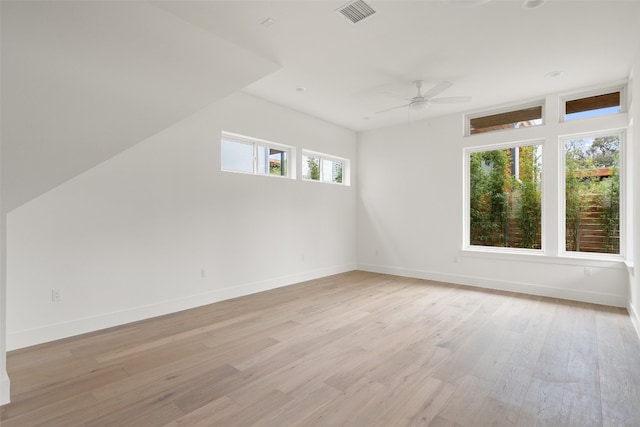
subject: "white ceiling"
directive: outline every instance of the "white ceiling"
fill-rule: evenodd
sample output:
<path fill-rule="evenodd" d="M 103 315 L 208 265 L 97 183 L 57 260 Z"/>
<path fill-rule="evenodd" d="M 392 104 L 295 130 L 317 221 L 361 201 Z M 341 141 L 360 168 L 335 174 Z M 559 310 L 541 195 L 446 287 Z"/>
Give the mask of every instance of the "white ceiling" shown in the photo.
<path fill-rule="evenodd" d="M 161 1 L 156 5 L 219 36 L 271 59 L 283 68 L 247 86 L 246 92 L 358 131 L 401 123 L 408 120 L 407 108 L 379 115 L 376 111 L 403 104 L 403 100 L 381 92 L 392 92 L 408 98 L 414 95 L 413 80 L 424 79 L 426 89 L 446 79 L 454 85 L 440 96 L 472 96 L 472 102 L 465 105 L 433 105 L 427 115 L 431 117 L 454 112 L 473 110 L 540 96 L 549 93 L 583 87 L 628 78 L 633 58 L 640 48 L 640 1 L 591 1 L 549 0 L 537 9 L 521 8 L 522 0 L 493 0 L 477 6 L 461 6 L 462 0 L 384 1 L 366 0 L 378 12 L 355 25 L 334 12 L 344 1 L 235 1 Z M 551 71 L 564 71 L 559 77 L 549 78 L 544 76 Z M 260 24 L 268 17 L 274 21 L 269 27 Z M 295 91 L 299 86 L 307 88 L 305 92 Z"/>

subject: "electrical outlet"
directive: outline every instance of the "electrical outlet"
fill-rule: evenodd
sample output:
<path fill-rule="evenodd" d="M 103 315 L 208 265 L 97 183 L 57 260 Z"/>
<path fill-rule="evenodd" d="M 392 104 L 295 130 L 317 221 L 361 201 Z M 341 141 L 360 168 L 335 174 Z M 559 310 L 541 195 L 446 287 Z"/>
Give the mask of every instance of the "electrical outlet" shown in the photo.
<path fill-rule="evenodd" d="M 52 289 L 51 292 L 51 301 L 54 302 L 58 302 L 62 301 L 62 297 L 61 290 L 59 289 Z"/>
<path fill-rule="evenodd" d="M 208 275 L 208 271 L 206 269 L 202 268 L 201 271 L 201 278 L 206 278 Z"/>

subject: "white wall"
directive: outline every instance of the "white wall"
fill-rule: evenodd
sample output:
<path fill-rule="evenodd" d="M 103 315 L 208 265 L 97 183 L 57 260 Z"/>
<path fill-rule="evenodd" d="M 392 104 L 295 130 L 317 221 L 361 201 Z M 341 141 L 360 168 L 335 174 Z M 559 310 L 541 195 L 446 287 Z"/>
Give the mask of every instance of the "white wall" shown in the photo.
<path fill-rule="evenodd" d="M 630 270 L 630 298 L 629 311 L 639 336 L 640 336 L 640 274 L 637 272 L 640 267 L 640 193 L 640 171 L 637 167 L 633 172 L 634 191 L 633 208 L 636 213 L 633 217 L 634 246 L 632 267 Z M 631 109 L 630 113 L 633 126 L 633 131 L 632 135 L 634 144 L 632 152 L 634 166 L 640 167 L 640 51 L 639 51 L 634 63 L 631 79 L 630 89 L 631 103 Z"/>
<path fill-rule="evenodd" d="M 12 349 L 314 278 L 356 268 L 355 179 L 351 187 L 232 173 L 220 172 L 220 131 L 224 130 L 295 146 L 300 154 L 302 147 L 351 159 L 355 174 L 356 135 L 352 132 L 239 92 L 135 146 L 8 214 L 8 272 L 7 348 Z M 63 301 L 51 303 L 51 289 L 60 288 Z M 207 270 L 207 277 L 201 278 L 201 269 Z"/>
<path fill-rule="evenodd" d="M 570 260 L 558 257 L 558 222 L 557 217 L 558 193 L 549 177 L 558 174 L 557 132 L 572 133 L 585 124 L 566 123 L 560 125 L 557 120 L 558 98 L 550 95 L 546 103 L 549 120 L 547 126 L 512 130 L 463 138 L 463 115 L 452 115 L 363 133 L 358 136 L 358 267 L 362 269 L 492 288 L 621 306 L 626 306 L 628 301 L 628 274 L 622 262 L 597 262 Z M 545 163 L 544 175 L 545 197 L 543 201 L 545 208 L 544 218 L 547 235 L 553 237 L 547 243 L 547 252 L 557 255 L 548 257 L 472 254 L 462 250 L 463 207 L 463 148 L 467 146 L 538 139 L 546 140 L 544 149 Z M 608 129 L 626 125 L 627 116 L 623 115 L 590 120 L 588 124 L 595 129 Z M 585 266 L 591 267 L 591 275 L 585 275 Z"/>

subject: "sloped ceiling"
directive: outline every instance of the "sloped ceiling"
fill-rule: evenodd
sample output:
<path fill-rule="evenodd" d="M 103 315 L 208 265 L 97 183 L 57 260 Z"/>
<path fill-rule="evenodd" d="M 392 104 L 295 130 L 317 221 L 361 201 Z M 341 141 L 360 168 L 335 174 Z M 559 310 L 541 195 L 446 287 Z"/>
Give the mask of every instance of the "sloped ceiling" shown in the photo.
<path fill-rule="evenodd" d="M 1 6 L 1 86 L 2 187 L 3 209 L 8 212 L 225 96 L 278 69 L 278 65 L 262 56 L 225 40 L 145 2 L 62 2 L 54 1 L 32 2 L 3 2 Z"/>

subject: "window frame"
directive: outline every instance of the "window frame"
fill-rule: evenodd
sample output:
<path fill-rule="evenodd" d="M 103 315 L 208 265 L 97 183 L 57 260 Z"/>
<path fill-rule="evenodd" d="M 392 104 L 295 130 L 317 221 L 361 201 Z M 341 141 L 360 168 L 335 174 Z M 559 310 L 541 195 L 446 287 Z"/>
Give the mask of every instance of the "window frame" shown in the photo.
<path fill-rule="evenodd" d="M 303 176 L 304 165 L 301 163 L 300 176 L 301 181 L 310 182 L 318 182 L 328 184 L 347 186 L 350 186 L 350 161 L 349 159 L 305 149 L 303 149 L 300 158 L 303 163 L 305 157 L 319 158 L 319 171 L 320 175 L 318 180 L 307 178 Z M 323 180 L 323 162 L 324 160 L 342 163 L 342 182 L 329 181 Z"/>
<path fill-rule="evenodd" d="M 615 129 L 562 135 L 558 136 L 558 156 L 559 160 L 558 181 L 558 250 L 559 256 L 569 258 L 600 260 L 610 260 L 625 261 L 627 253 L 627 234 L 626 230 L 627 220 L 627 200 L 628 196 L 627 189 L 627 154 L 626 150 L 628 132 L 627 128 L 615 128 Z M 565 142 L 585 137 L 592 138 L 612 135 L 619 135 L 620 140 L 619 181 L 619 214 L 620 218 L 619 227 L 620 240 L 619 244 L 620 250 L 619 254 L 592 252 L 568 251 L 566 247 L 566 173 Z"/>
<path fill-rule="evenodd" d="M 599 117 L 613 116 L 627 112 L 627 84 L 617 84 L 619 85 L 608 86 L 601 88 L 582 92 L 567 94 L 560 97 L 559 104 L 559 123 L 565 123 L 593 119 Z M 566 106 L 567 102 L 603 95 L 619 92 L 620 96 L 620 111 L 612 113 L 602 114 L 586 118 L 566 120 Z M 586 110 L 590 112 L 595 110 Z"/>
<path fill-rule="evenodd" d="M 276 177 L 282 179 L 296 179 L 295 168 L 295 147 L 290 146 L 262 139 L 225 131 L 221 131 L 220 142 L 220 154 L 221 152 L 220 162 L 221 172 L 228 172 L 250 175 Z M 253 149 L 252 160 L 252 172 L 231 169 L 225 168 L 224 161 L 223 144 L 225 140 L 230 142 L 251 145 Z M 282 175 L 278 175 L 269 173 L 259 173 L 258 152 L 259 147 L 264 147 L 281 151 L 287 153 L 287 161 L 286 174 Z"/>
<path fill-rule="evenodd" d="M 540 138 L 535 139 L 515 141 L 476 146 L 465 147 L 463 150 L 464 162 L 463 219 L 463 241 L 462 250 L 469 251 L 502 254 L 524 254 L 540 256 L 546 253 L 545 199 L 544 195 L 545 187 L 545 169 L 544 162 L 545 140 Z M 492 246 L 471 245 L 471 225 L 470 204 L 471 186 L 470 161 L 472 153 L 508 149 L 519 147 L 533 146 L 536 145 L 540 146 L 542 159 L 541 164 L 541 168 L 540 189 L 541 193 L 540 208 L 541 213 L 540 224 L 541 245 L 540 249 L 520 248 Z"/>

